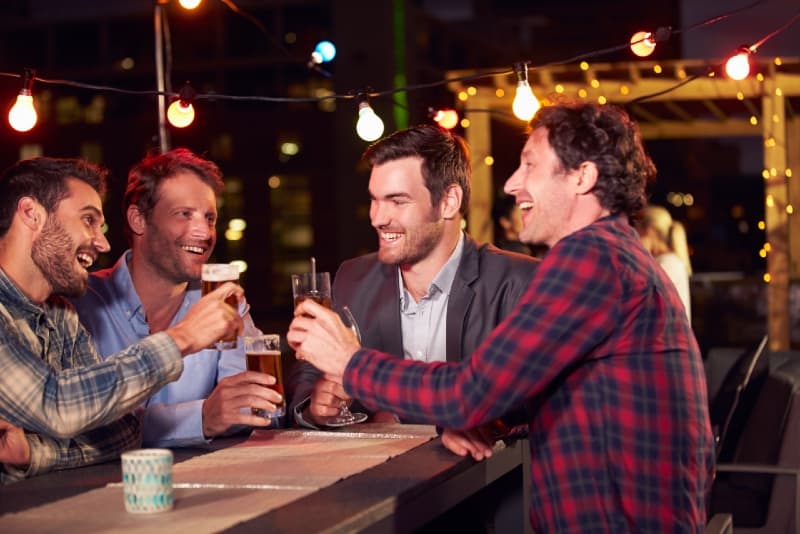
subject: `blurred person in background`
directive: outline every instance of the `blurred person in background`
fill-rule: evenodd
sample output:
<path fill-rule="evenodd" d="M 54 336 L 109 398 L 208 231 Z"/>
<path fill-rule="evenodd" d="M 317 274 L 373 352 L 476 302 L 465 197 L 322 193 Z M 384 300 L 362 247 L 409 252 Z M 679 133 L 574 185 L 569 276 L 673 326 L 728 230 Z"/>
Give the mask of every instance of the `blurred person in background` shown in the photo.
<path fill-rule="evenodd" d="M 502 249 L 541 258 L 547 250 L 547 246 L 543 244 L 530 245 L 519 241 L 519 233 L 523 227 L 522 222 L 521 212 L 513 196 L 501 192 L 495 199 L 492 209 L 492 216 L 494 224 L 494 244 Z"/>
<path fill-rule="evenodd" d="M 648 205 L 642 212 L 642 216 L 635 224 L 645 247 L 655 258 L 658 263 L 665 271 L 675 286 L 685 307 L 687 316 L 691 323 L 691 304 L 690 285 L 689 281 L 692 271 L 686 234 L 684 226 L 679 222 L 674 220 L 666 208 L 656 205 Z"/>

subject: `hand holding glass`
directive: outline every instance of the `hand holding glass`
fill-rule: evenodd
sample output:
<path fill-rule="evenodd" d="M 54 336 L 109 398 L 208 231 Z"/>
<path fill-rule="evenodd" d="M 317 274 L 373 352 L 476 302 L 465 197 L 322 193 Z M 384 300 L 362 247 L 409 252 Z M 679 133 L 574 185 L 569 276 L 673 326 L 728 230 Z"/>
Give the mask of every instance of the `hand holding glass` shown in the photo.
<path fill-rule="evenodd" d="M 292 275 L 292 287 L 295 306 L 306 299 L 312 299 L 325 307 L 331 308 L 331 301 L 330 276 L 328 272 L 315 272 Z M 344 426 L 365 421 L 368 416 L 363 413 L 352 413 L 349 409 L 349 401 L 341 400 L 340 411 L 338 415 L 327 418 L 325 422 L 326 426 Z M 359 342 L 361 341 L 359 329 L 351 312 L 347 306 L 343 306 L 336 309 L 345 325 L 353 331 Z"/>
<path fill-rule="evenodd" d="M 203 296 L 207 294 L 226 282 L 231 281 L 239 283 L 239 270 L 237 266 L 230 264 L 204 264 L 202 267 L 201 277 L 202 283 L 201 287 Z M 225 339 L 219 340 L 214 346 L 219 350 L 232 349 L 237 347 L 237 340 L 235 334 L 233 336 Z M 224 301 L 235 309 L 238 309 L 238 302 L 235 295 L 232 295 Z"/>

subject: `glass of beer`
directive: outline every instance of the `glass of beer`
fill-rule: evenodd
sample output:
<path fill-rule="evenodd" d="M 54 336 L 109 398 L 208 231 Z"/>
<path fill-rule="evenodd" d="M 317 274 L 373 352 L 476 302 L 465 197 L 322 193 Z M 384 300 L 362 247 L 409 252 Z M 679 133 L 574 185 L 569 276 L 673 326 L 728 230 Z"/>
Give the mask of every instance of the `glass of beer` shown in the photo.
<path fill-rule="evenodd" d="M 238 283 L 239 279 L 239 270 L 236 265 L 228 264 L 204 264 L 202 267 L 201 282 L 202 294 L 205 295 L 218 287 L 224 283 L 230 281 Z M 232 337 L 219 340 L 214 346 L 219 350 L 231 349 L 236 348 L 237 344 L 235 333 Z M 235 295 L 231 295 L 226 299 L 226 303 L 238 310 L 238 303 Z"/>
<path fill-rule="evenodd" d="M 284 396 L 284 382 L 282 374 L 280 343 L 280 337 L 276 334 L 263 334 L 254 336 L 245 336 L 243 339 L 246 356 L 246 362 L 247 370 L 270 374 L 276 378 L 276 383 L 270 387 Z M 272 413 L 256 408 L 251 408 L 252 413 L 265 418 L 270 417 L 281 416 L 285 415 L 285 399 Z"/>

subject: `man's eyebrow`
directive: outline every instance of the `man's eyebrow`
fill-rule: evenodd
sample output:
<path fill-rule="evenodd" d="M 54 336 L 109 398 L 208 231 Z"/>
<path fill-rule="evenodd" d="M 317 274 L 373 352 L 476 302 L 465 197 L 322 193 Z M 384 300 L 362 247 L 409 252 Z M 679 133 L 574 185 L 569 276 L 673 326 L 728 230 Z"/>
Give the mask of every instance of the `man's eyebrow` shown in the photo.
<path fill-rule="evenodd" d="M 411 194 L 404 192 L 396 192 L 394 193 L 389 193 L 381 196 L 380 198 L 383 199 L 410 198 L 411 198 Z M 376 195 L 370 193 L 371 198 L 377 199 Z"/>
<path fill-rule="evenodd" d="M 91 205 L 87 205 L 80 209 L 81 212 L 86 212 L 88 211 L 93 213 L 98 217 L 102 218 L 103 216 L 103 212 L 95 206 Z"/>

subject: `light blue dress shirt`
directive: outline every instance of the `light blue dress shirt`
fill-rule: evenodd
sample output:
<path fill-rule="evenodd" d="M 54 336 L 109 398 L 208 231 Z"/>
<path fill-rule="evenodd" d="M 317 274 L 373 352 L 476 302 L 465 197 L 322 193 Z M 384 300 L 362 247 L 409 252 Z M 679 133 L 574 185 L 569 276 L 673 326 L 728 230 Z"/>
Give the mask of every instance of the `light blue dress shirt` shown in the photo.
<path fill-rule="evenodd" d="M 409 359 L 428 362 L 437 361 L 446 361 L 446 320 L 450 291 L 462 257 L 465 237 L 463 232 L 452 254 L 434 278 L 425 295 L 417 303 L 405 287 L 399 267 L 398 275 L 400 294 L 400 302 L 402 341 L 405 359 Z"/>
<path fill-rule="evenodd" d="M 243 371 L 247 365 L 241 339 L 236 349 L 224 350 L 206 349 L 183 358 L 184 369 L 179 379 L 168 384 L 144 403 L 143 444 L 150 447 L 178 447 L 208 444 L 202 430 L 202 404 L 221 378 Z M 101 356 L 105 358 L 137 342 L 150 334 L 143 307 L 132 281 L 128 265 L 131 251 L 127 250 L 112 268 L 91 273 L 87 294 L 73 301 L 82 322 L 91 335 Z M 201 296 L 200 288 L 190 285 L 182 303 L 171 324 L 177 324 Z"/>

